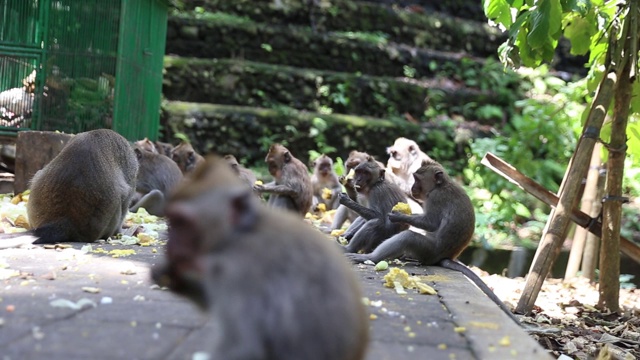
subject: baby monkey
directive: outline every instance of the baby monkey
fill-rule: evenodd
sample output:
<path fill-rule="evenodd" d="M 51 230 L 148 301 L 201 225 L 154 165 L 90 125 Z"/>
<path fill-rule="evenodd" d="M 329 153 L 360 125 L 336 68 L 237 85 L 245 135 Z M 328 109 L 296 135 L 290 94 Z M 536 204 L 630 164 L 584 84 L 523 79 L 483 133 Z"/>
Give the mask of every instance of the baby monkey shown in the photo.
<path fill-rule="evenodd" d="M 364 360 L 369 326 L 358 283 L 352 270 L 333 243 L 311 228 L 292 213 L 271 211 L 253 195 L 251 189 L 238 181 L 225 160 L 209 156 L 203 166 L 199 166 L 190 177 L 186 177 L 170 198 L 166 211 L 169 227 L 169 239 L 166 246 L 166 264 L 154 267 L 152 273 L 153 280 L 160 285 L 168 287 L 174 292 L 187 297 L 209 313 L 219 330 L 212 338 L 210 352 L 213 359 L 344 360 Z"/>

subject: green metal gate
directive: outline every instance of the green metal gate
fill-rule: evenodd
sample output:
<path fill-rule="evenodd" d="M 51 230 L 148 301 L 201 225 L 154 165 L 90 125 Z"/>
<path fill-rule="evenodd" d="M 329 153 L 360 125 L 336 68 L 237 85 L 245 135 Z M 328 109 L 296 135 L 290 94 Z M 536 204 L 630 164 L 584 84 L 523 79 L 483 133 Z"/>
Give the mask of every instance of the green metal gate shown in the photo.
<path fill-rule="evenodd" d="M 164 0 L 0 0 L 0 133 L 11 134 L 23 129 L 54 130 L 75 133 L 97 128 L 112 128 L 132 140 L 146 137 L 157 138 L 158 129 L 162 75 L 162 60 L 164 55 L 168 2 Z"/>

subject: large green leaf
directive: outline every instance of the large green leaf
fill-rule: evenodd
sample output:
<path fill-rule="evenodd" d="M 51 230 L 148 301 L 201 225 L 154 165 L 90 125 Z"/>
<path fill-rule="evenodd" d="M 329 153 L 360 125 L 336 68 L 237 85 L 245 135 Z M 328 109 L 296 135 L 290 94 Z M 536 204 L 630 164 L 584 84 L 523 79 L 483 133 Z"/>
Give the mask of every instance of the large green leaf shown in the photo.
<path fill-rule="evenodd" d="M 550 40 L 551 35 L 557 34 L 561 28 L 561 20 L 562 14 L 560 2 L 557 0 L 540 0 L 538 4 L 537 8 L 532 11 L 530 26 L 530 31 L 528 37 L 528 42 L 532 49 L 543 48 Z"/>
<path fill-rule="evenodd" d="M 584 55 L 590 50 L 591 44 L 591 36 L 597 32 L 596 25 L 592 15 L 591 18 L 584 18 L 580 16 L 572 16 L 565 28 L 564 35 L 571 41 L 571 55 Z"/>
<path fill-rule="evenodd" d="M 506 0 L 483 0 L 483 5 L 485 14 L 488 18 L 497 22 L 503 25 L 507 28 L 511 27 L 512 22 L 511 13 L 511 8 Z"/>

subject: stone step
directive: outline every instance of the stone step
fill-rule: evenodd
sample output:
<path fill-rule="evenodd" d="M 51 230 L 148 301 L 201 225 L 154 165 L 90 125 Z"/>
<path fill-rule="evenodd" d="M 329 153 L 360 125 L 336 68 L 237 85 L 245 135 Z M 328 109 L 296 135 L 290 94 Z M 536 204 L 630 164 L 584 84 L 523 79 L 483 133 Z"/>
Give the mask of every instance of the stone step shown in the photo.
<path fill-rule="evenodd" d="M 282 142 L 299 158 L 306 159 L 310 150 L 322 152 L 345 159 L 350 151 L 356 149 L 367 152 L 379 159 L 387 159 L 386 148 L 398 137 L 407 137 L 416 141 L 424 151 L 447 166 L 458 170 L 466 158 L 463 149 L 455 143 L 454 138 L 463 131 L 472 136 L 486 135 L 489 129 L 481 126 L 472 127 L 469 123 L 451 124 L 427 123 L 418 125 L 406 120 L 386 120 L 368 117 L 339 114 L 323 114 L 284 108 L 270 109 L 254 107 L 168 101 L 163 104 L 162 124 L 166 132 L 163 138 L 171 141 L 176 138 L 177 133 L 188 137 L 196 150 L 202 153 L 233 154 L 247 165 L 262 164 L 269 145 L 275 142 Z"/>
<path fill-rule="evenodd" d="M 193 102 L 267 107 L 282 106 L 315 112 L 330 111 L 337 113 L 370 116 L 382 118 L 403 117 L 407 114 L 421 121 L 426 121 L 425 112 L 430 107 L 443 112 L 461 114 L 487 104 L 508 108 L 518 98 L 516 93 L 497 93 L 487 90 L 483 91 L 467 87 L 462 83 L 446 79 L 434 79 L 422 81 L 406 78 L 381 77 L 326 71 L 227 59 L 206 59 L 174 57 L 165 57 L 165 70 L 163 84 L 163 93 L 166 99 Z M 515 83 L 519 79 L 513 74 L 510 79 Z"/>
<path fill-rule="evenodd" d="M 480 71 L 485 60 L 462 53 L 423 49 L 388 41 L 382 36 L 363 36 L 355 33 L 314 33 L 309 29 L 301 27 L 269 25 L 254 22 L 250 19 L 221 13 L 216 13 L 200 18 L 178 15 L 169 18 L 166 50 L 166 54 L 187 57 L 214 58 L 231 58 L 305 68 L 357 73 L 380 76 L 406 76 L 418 79 L 431 78 L 437 75 L 454 77 L 469 70 Z"/>
<path fill-rule="evenodd" d="M 462 18 L 459 12 L 453 12 L 454 16 L 441 12 L 432 11 L 427 5 L 413 4 L 398 5 L 364 1 L 333 1 L 326 6 L 310 7 L 308 0 L 287 1 L 280 6 L 275 5 L 273 0 L 196 0 L 184 5 L 184 10 L 195 10 L 194 17 L 203 12 L 223 12 L 245 17 L 260 23 L 311 27 L 320 32 L 367 32 L 384 34 L 391 41 L 423 48 L 430 48 L 448 51 L 464 51 L 479 56 L 487 57 L 496 55 L 499 45 L 506 40 L 506 35 L 495 28 L 489 26 L 480 6 L 480 18 L 474 17 L 470 20 Z M 441 6 L 442 11 L 450 8 Z"/>

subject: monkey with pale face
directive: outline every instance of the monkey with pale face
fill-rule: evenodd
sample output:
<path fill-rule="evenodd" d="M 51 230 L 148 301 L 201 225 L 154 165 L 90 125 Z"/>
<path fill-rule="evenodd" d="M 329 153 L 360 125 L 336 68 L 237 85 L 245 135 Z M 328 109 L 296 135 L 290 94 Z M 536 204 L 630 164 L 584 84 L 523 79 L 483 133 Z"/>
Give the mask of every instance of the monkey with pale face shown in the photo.
<path fill-rule="evenodd" d="M 421 166 L 423 162 L 429 163 L 436 162 L 425 153 L 421 151 L 418 145 L 415 141 L 402 137 L 396 139 L 393 145 L 387 148 L 387 152 L 389 156 L 387 163 L 387 169 L 396 176 L 390 178 L 408 194 L 411 194 L 411 189 L 414 180 L 412 174 Z"/>
<path fill-rule="evenodd" d="M 166 263 L 153 268 L 152 275 L 155 282 L 179 294 L 187 297 L 209 313 L 218 330 L 210 343 L 210 353 L 213 359 L 344 360 L 363 360 L 368 339 L 368 319 L 361 300 L 360 287 L 351 268 L 334 245 L 292 213 L 272 211 L 260 202 L 244 184 L 239 183 L 225 161 L 216 157 L 209 157 L 204 164 L 187 177 L 170 198 L 166 211 L 169 227 L 169 239 L 166 246 Z"/>

